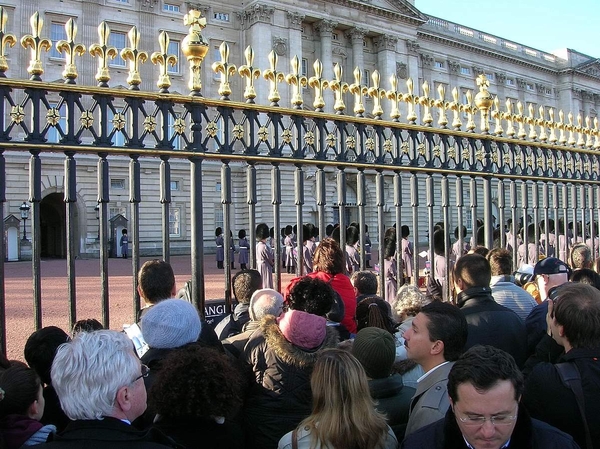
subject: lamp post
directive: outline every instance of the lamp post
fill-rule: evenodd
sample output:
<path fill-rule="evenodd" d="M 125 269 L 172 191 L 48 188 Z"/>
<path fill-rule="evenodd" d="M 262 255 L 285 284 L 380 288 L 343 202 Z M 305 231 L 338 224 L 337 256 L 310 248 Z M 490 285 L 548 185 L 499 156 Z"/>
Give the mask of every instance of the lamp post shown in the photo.
<path fill-rule="evenodd" d="M 21 212 L 21 218 L 23 221 L 23 236 L 22 240 L 27 242 L 26 229 L 26 221 L 28 218 L 30 207 L 25 201 L 24 201 L 19 208 Z"/>
<path fill-rule="evenodd" d="M 99 242 L 100 238 L 100 221 L 99 223 L 100 215 L 100 209 L 99 204 L 97 204 L 94 209 L 98 223 L 98 234 L 97 239 Z"/>

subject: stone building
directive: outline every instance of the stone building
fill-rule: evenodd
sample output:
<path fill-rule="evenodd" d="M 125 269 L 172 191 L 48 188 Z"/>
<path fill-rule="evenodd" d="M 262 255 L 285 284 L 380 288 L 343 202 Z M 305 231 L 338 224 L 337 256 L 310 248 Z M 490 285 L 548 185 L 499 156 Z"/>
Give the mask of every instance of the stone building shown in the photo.
<path fill-rule="evenodd" d="M 220 76 L 211 69 L 212 64 L 221 61 L 220 44 L 227 41 L 230 52 L 229 61 L 238 66 L 246 64 L 245 49 L 250 45 L 255 51 L 254 67 L 269 68 L 268 54 L 272 49 L 278 58 L 278 70 L 289 73 L 293 56 L 298 57 L 300 75 L 313 76 L 315 60 L 322 62 L 324 79 L 334 79 L 334 64 L 342 68 L 344 80 L 371 86 L 376 69 L 381 75 L 381 86 L 387 89 L 389 76 L 394 73 L 403 84 L 411 77 L 417 94 L 426 80 L 431 87 L 431 96 L 437 98 L 439 85 L 445 87 L 445 97 L 450 100 L 452 88 L 457 87 L 456 100 L 467 104 L 478 75 L 485 74 L 490 83 L 490 92 L 502 99 L 512 99 L 514 109 L 520 101 L 525 115 L 543 106 L 574 112 L 575 116 L 594 118 L 600 105 L 600 64 L 596 58 L 569 49 L 555 54 L 546 53 L 516 42 L 420 13 L 418 1 L 396 0 L 282 0 L 220 1 L 204 0 L 198 3 L 176 0 L 0 0 L 8 16 L 7 32 L 20 36 L 31 33 L 29 18 L 38 10 L 44 20 L 43 36 L 55 42 L 66 38 L 65 23 L 71 18 L 75 19 L 79 30 L 77 39 L 88 47 L 98 40 L 98 24 L 105 20 L 111 31 L 108 44 L 120 50 L 129 45 L 127 33 L 135 24 L 141 35 L 140 48 L 150 53 L 158 48 L 157 35 L 166 30 L 170 37 L 168 52 L 179 56 L 179 61 L 168 69 L 172 81 L 171 92 L 187 93 L 188 68 L 180 45 L 188 30 L 182 21 L 189 8 L 201 11 L 208 22 L 203 34 L 209 43 L 210 49 L 202 66 L 203 96 L 217 99 Z M 65 210 L 63 200 L 64 154 L 43 153 L 42 256 L 65 257 Z M 82 256 L 98 254 L 98 222 L 95 210 L 97 194 L 97 158 L 90 155 L 77 155 L 78 193 L 76 220 L 78 251 Z M 159 159 L 142 162 L 142 191 L 140 235 L 141 254 L 161 254 L 160 227 L 161 214 L 158 185 Z M 189 252 L 189 163 L 172 159 L 170 225 L 172 254 Z M 221 183 L 219 162 L 206 162 L 203 188 L 205 193 L 204 226 L 207 252 L 214 247 L 212 229 L 224 223 L 220 197 Z M 6 151 L 8 190 L 3 216 L 19 216 L 19 207 L 27 196 L 28 154 Z M 128 159 L 110 158 L 110 215 L 129 217 Z M 245 165 L 235 162 L 230 165 L 234 172 L 232 226 L 235 238 L 239 229 L 248 228 L 245 186 Z M 257 207 L 257 222 L 271 222 L 269 167 L 258 167 L 259 202 L 269 206 Z M 27 79 L 28 50 L 17 45 L 8 52 L 10 79 Z M 43 56 L 44 80 L 62 82 L 64 57 L 55 47 Z M 96 61 L 88 53 L 78 61 L 78 85 L 95 85 Z M 296 221 L 293 182 L 284 182 L 282 205 L 282 224 Z M 316 221 L 314 174 L 307 168 L 305 183 L 306 202 L 304 221 Z M 111 87 L 127 88 L 127 62 L 118 56 L 110 62 Z M 156 92 L 159 72 L 149 61 L 141 66 L 141 90 Z M 335 182 L 327 182 L 328 222 L 337 222 Z M 356 204 L 355 183 L 349 182 L 347 188 L 347 222 L 357 219 L 351 204 Z M 268 82 L 261 77 L 256 80 L 257 103 L 268 104 Z M 290 107 L 291 87 L 284 82 L 280 86 L 281 106 Z M 232 81 L 232 99 L 242 100 L 243 81 L 238 77 Z M 333 112 L 333 91 L 325 90 L 326 112 Z M 50 129 L 46 138 L 60 150 L 58 131 Z M 304 109 L 312 109 L 312 93 L 304 87 Z M 376 212 L 374 208 L 366 213 L 366 223 L 375 228 Z M 126 142 L 123 134 L 115 133 L 112 144 L 121 146 Z M 367 199 L 374 203 L 375 189 L 367 183 Z M 373 99 L 364 98 L 366 112 L 373 108 Z M 390 205 L 387 223 L 392 225 L 394 216 Z M 284 172 L 284 178 L 291 180 L 293 176 L 291 169 Z M 182 146 L 181 139 L 175 138 L 175 146 Z"/>

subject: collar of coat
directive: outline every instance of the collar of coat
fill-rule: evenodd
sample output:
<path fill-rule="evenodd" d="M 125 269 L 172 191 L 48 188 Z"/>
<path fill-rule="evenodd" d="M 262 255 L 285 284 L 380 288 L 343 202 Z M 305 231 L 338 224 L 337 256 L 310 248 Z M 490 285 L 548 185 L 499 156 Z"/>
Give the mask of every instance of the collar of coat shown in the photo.
<path fill-rule="evenodd" d="M 467 301 L 472 299 L 479 300 L 487 300 L 494 301 L 492 296 L 492 292 L 490 287 L 472 287 L 458 294 L 457 299 L 457 304 L 459 308 L 464 306 Z"/>
<path fill-rule="evenodd" d="M 272 349 L 279 358 L 285 363 L 302 368 L 312 366 L 315 362 L 321 350 L 328 348 L 336 347 L 339 340 L 338 331 L 334 328 L 327 326 L 325 339 L 321 345 L 314 349 L 308 350 L 299 347 L 286 340 L 281 331 L 274 316 L 268 314 L 262 320 L 260 324 L 267 346 Z"/>
<path fill-rule="evenodd" d="M 519 406 L 518 416 L 516 424 L 510 439 L 510 443 L 507 449 L 520 448 L 528 448 L 532 447 L 532 438 L 533 436 L 531 419 L 524 407 Z M 446 414 L 444 422 L 444 449 L 460 449 L 467 448 L 464 438 L 456 421 L 452 408 L 449 408 Z"/>

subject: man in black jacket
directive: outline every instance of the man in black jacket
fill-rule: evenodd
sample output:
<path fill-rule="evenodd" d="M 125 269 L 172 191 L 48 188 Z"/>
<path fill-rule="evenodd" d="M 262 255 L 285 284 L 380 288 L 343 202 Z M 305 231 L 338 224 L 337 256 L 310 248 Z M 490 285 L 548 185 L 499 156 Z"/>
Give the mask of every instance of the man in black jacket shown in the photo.
<path fill-rule="evenodd" d="M 505 352 L 490 346 L 476 346 L 467 351 L 454 365 L 449 374 L 448 385 L 451 407 L 444 418 L 417 431 L 406 438 L 401 447 L 405 449 L 465 449 L 469 448 L 504 449 L 575 449 L 580 448 L 570 436 L 542 422 L 530 418 L 526 410 L 518 404 L 523 390 L 523 377 L 511 356 Z"/>
<path fill-rule="evenodd" d="M 495 302 L 492 295 L 490 286 L 491 276 L 491 270 L 489 262 L 483 256 L 476 254 L 468 254 L 458 260 L 454 268 L 454 280 L 456 291 L 458 292 L 457 303 L 468 324 L 468 337 L 466 347 L 467 349 L 477 344 L 494 346 L 507 352 L 513 356 L 518 366 L 522 367 L 526 358 L 526 334 L 525 325 L 515 312 Z"/>
<path fill-rule="evenodd" d="M 583 417 L 580 412 L 574 392 L 562 382 L 558 371 L 553 362 L 563 363 L 575 367 L 580 376 L 580 383 L 583 395 L 584 411 L 594 449 L 600 447 L 600 291 L 591 286 L 579 283 L 567 283 L 558 288 L 556 301 L 548 300 L 547 332 L 536 348 L 535 359 L 542 361 L 534 366 L 527 378 L 523 402 L 533 417 L 540 419 L 572 435 L 582 448 L 586 448 L 586 436 Z M 555 361 L 556 348 L 564 349 L 564 354 Z M 533 358 L 528 361 L 528 366 Z"/>

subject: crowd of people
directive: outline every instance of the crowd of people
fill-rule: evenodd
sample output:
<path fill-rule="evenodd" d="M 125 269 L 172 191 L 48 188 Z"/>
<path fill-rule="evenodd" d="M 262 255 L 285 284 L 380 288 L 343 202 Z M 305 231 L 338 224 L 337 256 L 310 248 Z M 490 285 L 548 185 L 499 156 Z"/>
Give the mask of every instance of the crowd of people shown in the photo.
<path fill-rule="evenodd" d="M 375 272 L 358 268 L 357 257 L 358 228 L 352 224 L 346 231 L 346 249 L 339 247 L 340 227 L 328 229 L 329 237 L 317 242 L 314 226 L 304 226 L 301 235 L 307 252 L 298 259 L 294 227 L 283 228 L 286 266 L 292 274 L 302 262 L 304 275 L 293 279 L 281 293 L 273 289 L 273 232 L 264 222 L 255 228 L 257 269 L 248 269 L 248 245 L 231 285 L 236 307 L 214 329 L 205 322 L 184 288 L 178 291 L 170 264 L 156 259 L 143 264 L 138 275 L 138 291 L 144 303 L 136 322 L 140 334 L 133 339 L 127 333 L 104 329 L 96 319 L 79 321 L 70 333 L 48 326 L 33 333 L 25 343 L 24 362 L 0 360 L 0 448 L 13 449 L 29 446 L 56 448 L 184 448 L 315 449 L 468 448 L 599 449 L 600 441 L 600 284 L 593 268 L 592 248 L 585 243 L 572 243 L 568 262 L 552 256 L 535 261 L 527 281 L 535 286 L 536 298 L 515 280 L 511 248 L 469 248 L 464 229 L 456 229 L 457 241 L 448 257 L 438 247 L 443 228 L 435 230 L 432 286 L 444 258 L 448 297 L 435 288 L 423 291 L 414 284 L 413 248 L 407 227 L 401 227 L 402 242 L 396 242 L 397 230 L 390 227 L 382 240 L 385 258 L 378 267 L 385 273 L 383 286 Z M 217 233 L 217 267 L 223 268 L 223 231 Z M 240 242 L 247 239 L 245 231 L 239 231 Z"/>

